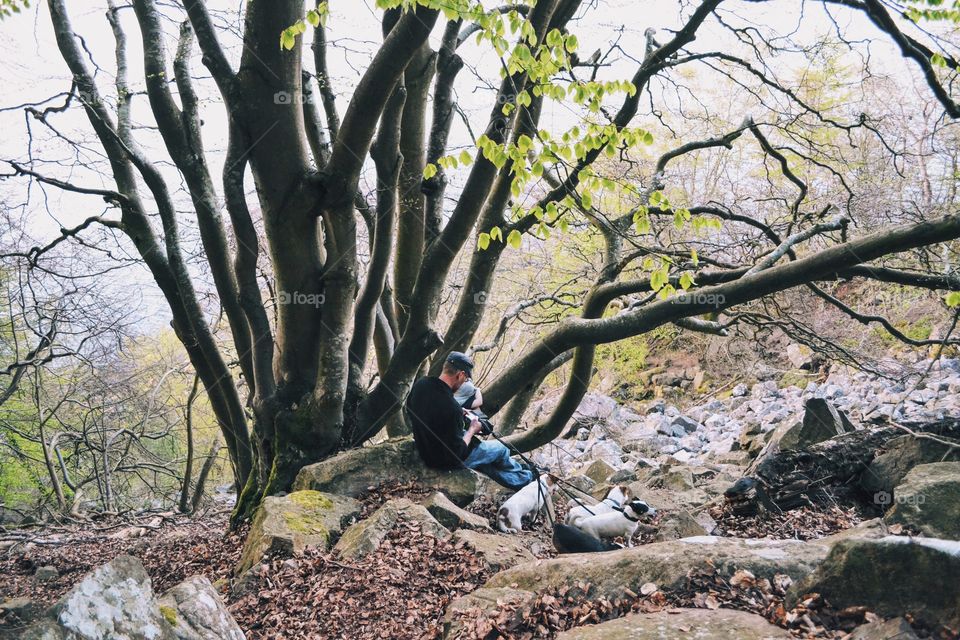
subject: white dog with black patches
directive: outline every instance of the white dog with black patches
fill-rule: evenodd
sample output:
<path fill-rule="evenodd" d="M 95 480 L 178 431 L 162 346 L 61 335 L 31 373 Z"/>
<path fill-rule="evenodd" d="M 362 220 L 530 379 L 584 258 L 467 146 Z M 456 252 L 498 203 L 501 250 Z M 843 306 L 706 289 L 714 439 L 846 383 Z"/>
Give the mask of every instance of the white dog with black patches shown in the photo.
<path fill-rule="evenodd" d="M 523 487 L 503 503 L 498 512 L 497 523 L 499 530 L 504 533 L 518 533 L 521 529 L 521 523 L 523 516 L 538 512 L 546 505 L 549 510 L 553 507 L 550 501 L 556 486 L 554 477 L 548 474 L 543 476 Z"/>
<path fill-rule="evenodd" d="M 632 499 L 622 507 L 622 511 L 615 510 L 581 519 L 577 527 L 583 532 L 596 537 L 610 539 L 621 535 L 626 539 L 628 548 L 633 546 L 632 538 L 638 527 L 640 518 L 646 515 L 651 516 L 655 515 L 656 511 L 640 499 Z"/>
<path fill-rule="evenodd" d="M 585 518 L 604 513 L 612 512 L 616 508 L 620 508 L 630 498 L 630 490 L 625 486 L 613 486 L 607 493 L 603 500 L 593 505 L 584 505 L 580 502 L 571 499 L 570 503 L 570 508 L 565 519 L 565 524 L 578 527 L 578 523 Z"/>

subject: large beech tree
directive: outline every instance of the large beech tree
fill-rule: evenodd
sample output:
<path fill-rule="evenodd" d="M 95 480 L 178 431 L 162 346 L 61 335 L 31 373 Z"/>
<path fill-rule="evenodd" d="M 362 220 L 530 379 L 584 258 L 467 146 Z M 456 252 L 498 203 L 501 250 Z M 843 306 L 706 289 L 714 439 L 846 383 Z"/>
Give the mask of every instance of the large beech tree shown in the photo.
<path fill-rule="evenodd" d="M 554 232 L 588 228 L 602 239 L 604 263 L 571 314 L 539 334 L 485 389 L 486 409 L 493 415 L 515 398 L 513 421 L 545 374 L 573 358 L 562 399 L 545 422 L 512 437 L 523 450 L 542 445 L 559 435 L 589 387 L 597 345 L 636 336 L 671 322 L 694 331 L 721 332 L 737 307 L 793 287 L 806 287 L 868 323 L 820 286 L 825 281 L 863 278 L 946 291 L 958 289 L 957 279 L 934 261 L 911 258 L 934 244 L 950 253 L 960 233 L 960 216 L 931 206 L 902 226 L 858 222 L 857 193 L 825 207 L 812 193 L 815 179 L 845 183 L 844 167 L 824 159 L 815 133 L 828 130 L 848 140 L 884 140 L 872 114 L 832 112 L 767 63 L 767 57 L 800 48 L 801 2 L 742 2 L 710 0 L 678 4 L 664 21 L 673 26 L 627 43 L 610 34 L 611 48 L 588 57 L 578 54 L 578 20 L 604 6 L 579 0 L 529 0 L 510 6 L 483 5 L 467 0 L 377 0 L 382 13 L 380 44 L 353 87 L 335 86 L 328 70 L 328 39 L 338 31 L 326 2 L 305 7 L 303 0 L 247 1 L 238 58 L 223 42 L 233 36 L 203 0 L 131 0 L 143 50 L 131 50 L 119 15 L 130 7 L 107 3 L 116 49 L 113 87 L 96 77 L 65 0 L 47 0 L 58 49 L 73 78 L 68 108 L 82 108 L 109 164 L 111 189 L 93 188 L 18 161 L 11 166 L 26 179 L 105 199 L 119 215 L 95 216 L 64 236 L 79 236 L 101 223 L 122 232 L 139 254 L 170 307 L 172 322 L 218 418 L 242 494 L 236 516 L 245 517 L 262 496 L 288 489 L 300 467 L 368 440 L 384 428 L 402 429 L 398 407 L 416 377 L 437 368 L 447 352 L 473 346 L 504 256 Z M 861 17 L 871 32 L 843 43 L 850 52 L 877 45 L 896 51 L 921 81 L 943 125 L 960 116 L 953 91 L 957 64 L 949 39 L 936 35 L 938 21 L 956 19 L 955 12 L 885 0 L 826 0 L 829 15 Z M 681 202 L 671 189 L 671 168 L 690 154 L 741 148 L 762 156 L 767 175 L 777 174 L 779 195 L 760 210 L 735 201 Z M 721 131 L 700 119 L 682 127 L 652 160 L 644 161 L 666 109 L 663 88 L 689 82 L 688 71 L 773 109 Z M 496 52 L 501 72 L 486 79 L 497 90 L 470 150 L 450 152 L 458 86 L 470 81 L 464 43 Z M 202 252 L 232 339 L 236 367 L 221 347 L 198 293 L 181 232 L 183 211 L 172 194 L 170 161 L 189 195 Z M 215 84 L 229 128 L 222 174 L 214 175 L 201 120 L 198 83 Z M 130 86 L 130 65 L 140 65 L 149 113 L 169 157 L 150 157 L 141 150 L 132 111 L 143 92 Z M 575 126 L 556 131 L 540 122 L 542 112 L 559 102 L 580 116 Z M 797 16 L 785 27 L 760 22 L 773 5 Z M 467 277 L 451 289 L 455 258 L 469 254 Z M 257 267 L 265 245 L 272 286 L 264 287 Z M 755 241 L 724 254 L 722 243 L 751 234 Z M 360 190 L 363 172 L 375 173 L 375 193 Z M 440 302 L 455 292 L 452 312 L 439 314 Z M 627 77 L 610 77 L 626 60 L 634 68 Z M 455 170 L 463 178 L 455 194 L 446 183 Z M 697 39 L 705 30 L 728 38 L 723 41 Z M 876 143 L 875 147 L 897 160 L 895 149 Z M 178 36 L 168 32 L 172 20 L 182 21 Z M 33 248 L 30 259 L 40 261 L 46 248 Z M 32 110 L 46 121 L 57 114 Z M 255 194 L 244 188 L 251 175 Z"/>

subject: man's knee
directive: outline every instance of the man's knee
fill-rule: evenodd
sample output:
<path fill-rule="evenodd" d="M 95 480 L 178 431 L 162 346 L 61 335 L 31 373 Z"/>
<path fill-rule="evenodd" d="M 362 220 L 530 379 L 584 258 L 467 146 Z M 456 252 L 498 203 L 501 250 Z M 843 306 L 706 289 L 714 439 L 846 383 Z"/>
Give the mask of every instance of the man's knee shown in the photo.
<path fill-rule="evenodd" d="M 496 443 L 497 449 L 497 459 L 502 462 L 509 462 L 511 459 L 510 450 L 504 445 L 498 442 Z"/>

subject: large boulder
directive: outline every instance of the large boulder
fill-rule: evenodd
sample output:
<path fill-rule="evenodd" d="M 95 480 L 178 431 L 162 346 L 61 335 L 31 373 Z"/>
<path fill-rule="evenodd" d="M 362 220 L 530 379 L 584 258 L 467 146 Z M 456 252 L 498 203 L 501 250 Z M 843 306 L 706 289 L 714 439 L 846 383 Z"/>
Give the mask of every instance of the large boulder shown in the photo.
<path fill-rule="evenodd" d="M 955 628 L 960 627 L 960 590 L 956 581 L 960 573 L 960 542 L 934 539 L 889 536 L 878 540 L 860 539 L 844 540 L 834 545 L 828 556 L 815 572 L 791 589 L 789 601 L 793 603 L 807 593 L 818 592 L 835 607 L 865 606 L 883 616 L 900 616 L 909 614 L 919 621 L 934 625 L 941 624 Z"/>
<path fill-rule="evenodd" d="M 387 479 L 402 482 L 417 482 L 423 485 L 435 487 L 442 491 L 454 502 L 460 506 L 465 506 L 474 500 L 481 485 L 478 473 L 465 469 L 447 471 L 432 469 L 422 464 L 411 437 L 405 437 L 387 440 L 377 444 L 351 449 L 315 464 L 304 467 L 298 474 L 294 483 L 294 490 L 314 490 L 358 498 L 371 486 L 375 486 Z"/>
<path fill-rule="evenodd" d="M 119 640 L 173 640 L 177 637 L 172 627 L 164 617 L 154 595 L 150 579 L 140 560 L 129 556 L 119 556 L 109 563 L 101 566 L 88 574 L 59 601 L 54 606 L 49 613 L 64 638 L 90 640 L 108 638 Z"/>
<path fill-rule="evenodd" d="M 784 640 L 794 638 L 789 632 L 773 625 L 759 615 L 730 609 L 696 609 L 691 608 L 651 613 L 637 613 L 594 625 L 585 625 L 559 634 L 556 640 L 726 640 L 730 638 L 741 640 Z"/>
<path fill-rule="evenodd" d="M 793 541 L 751 540 L 701 536 L 602 553 L 564 555 L 559 558 L 524 563 L 496 574 L 481 588 L 451 603 L 445 617 L 445 638 L 461 637 L 463 629 L 457 615 L 498 614 L 505 602 L 522 606 L 534 601 L 539 594 L 554 591 L 565 586 L 581 583 L 590 584 L 589 596 L 615 598 L 627 592 L 639 593 L 643 584 L 651 582 L 662 588 L 678 588 L 684 586 L 688 572 L 694 569 L 714 568 L 724 576 L 730 577 L 739 569 L 745 569 L 759 578 L 771 579 L 777 574 L 784 574 L 795 580 L 807 575 L 825 558 L 829 550 L 826 545 Z M 739 637 L 731 634 L 722 637 Z"/>
<path fill-rule="evenodd" d="M 23 631 L 18 637 L 23 640 L 244 640 L 244 635 L 207 579 L 202 577 L 192 577 L 171 589 L 159 599 L 155 597 L 149 576 L 139 559 L 128 556 L 119 557 L 89 573 L 54 605 L 47 612 L 44 619 Z"/>
<path fill-rule="evenodd" d="M 870 494 L 886 497 L 892 494 L 895 488 L 914 467 L 923 464 L 945 461 L 960 461 L 960 448 L 955 448 L 928 438 L 905 435 L 889 440 L 886 444 L 886 450 L 875 458 L 861 475 L 860 486 Z"/>
<path fill-rule="evenodd" d="M 219 595 L 207 578 L 200 576 L 193 576 L 170 589 L 158 599 L 160 613 L 172 627 L 176 637 L 181 640 L 244 640 L 245 636 L 226 608 Z"/>
<path fill-rule="evenodd" d="M 241 575 L 261 561 L 265 554 L 291 555 L 308 547 L 320 547 L 327 549 L 334 543 L 350 520 L 359 514 L 361 504 L 352 498 L 310 490 L 301 490 L 282 496 L 271 496 L 264 499 L 254 516 L 240 559 L 235 570 L 237 576 Z"/>
<path fill-rule="evenodd" d="M 928 537 L 960 540 L 960 462 L 942 462 L 920 465 L 911 470 L 895 489 L 893 505 L 885 515 L 884 520 L 889 524 L 899 523 L 920 531 Z"/>
<path fill-rule="evenodd" d="M 493 576 L 485 587 L 510 587 L 535 591 L 549 590 L 581 581 L 591 584 L 598 594 L 612 597 L 620 595 L 626 589 L 637 592 L 644 583 L 653 582 L 662 587 L 682 587 L 689 570 L 711 565 L 725 575 L 732 575 L 738 569 L 746 569 L 759 578 L 771 578 L 776 574 L 785 574 L 796 580 L 807 575 L 827 556 L 828 548 L 822 545 L 790 540 L 761 540 L 698 536 L 603 553 L 565 555 L 559 558 L 538 561 L 517 566 Z"/>
<path fill-rule="evenodd" d="M 343 558 L 356 559 L 368 554 L 377 549 L 400 518 L 408 522 L 419 525 L 422 531 L 438 538 L 445 538 L 450 532 L 434 519 L 425 506 L 413 502 L 405 498 L 399 498 L 388 501 L 367 518 L 347 528 L 333 549 Z"/>

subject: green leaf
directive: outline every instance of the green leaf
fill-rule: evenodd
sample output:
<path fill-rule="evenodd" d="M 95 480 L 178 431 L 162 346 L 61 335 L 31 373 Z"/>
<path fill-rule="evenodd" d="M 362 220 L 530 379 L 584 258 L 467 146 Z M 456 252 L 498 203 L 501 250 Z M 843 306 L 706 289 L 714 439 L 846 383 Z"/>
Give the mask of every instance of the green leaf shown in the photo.
<path fill-rule="evenodd" d="M 472 156 L 467 150 L 463 150 L 459 156 L 459 160 L 460 164 L 466 166 L 471 164 L 473 160 Z"/>
<path fill-rule="evenodd" d="M 576 35 L 570 34 L 566 39 L 565 46 L 566 50 L 571 53 L 576 51 L 578 47 L 578 41 Z"/>
<path fill-rule="evenodd" d="M 306 21 L 312 26 L 316 28 L 320 25 L 320 17 L 319 13 L 315 10 L 309 10 L 306 16 Z"/>
<path fill-rule="evenodd" d="M 689 289 L 694 283 L 694 279 L 691 273 L 685 271 L 680 275 L 679 283 L 682 289 L 685 290 Z"/>
<path fill-rule="evenodd" d="M 433 177 L 437 174 L 437 166 L 432 163 L 428 163 L 424 168 L 423 173 L 423 177 L 428 180 Z"/>
<path fill-rule="evenodd" d="M 478 246 L 480 250 L 486 250 L 489 246 L 491 239 L 491 235 L 485 232 L 479 233 L 478 242 Z"/>
<path fill-rule="evenodd" d="M 581 194 L 581 201 L 584 208 L 588 210 L 592 208 L 592 197 L 589 192 L 585 192 Z"/>
<path fill-rule="evenodd" d="M 296 34 L 289 28 L 284 30 L 281 34 L 280 44 L 283 49 L 287 50 L 291 50 L 295 47 L 296 43 Z"/>
<path fill-rule="evenodd" d="M 654 138 L 651 132 L 647 131 L 644 132 L 642 140 L 644 144 L 649 145 L 653 144 Z"/>
<path fill-rule="evenodd" d="M 947 294 L 945 301 L 948 306 L 952 307 L 956 307 L 960 306 L 960 291 L 952 291 Z"/>
<path fill-rule="evenodd" d="M 503 236 L 502 231 L 499 226 L 495 226 L 491 228 L 489 234 L 492 240 L 503 241 Z"/>
<path fill-rule="evenodd" d="M 522 244 L 522 235 L 517 229 L 513 229 L 508 235 L 507 240 L 508 244 L 515 249 L 519 249 Z"/>

